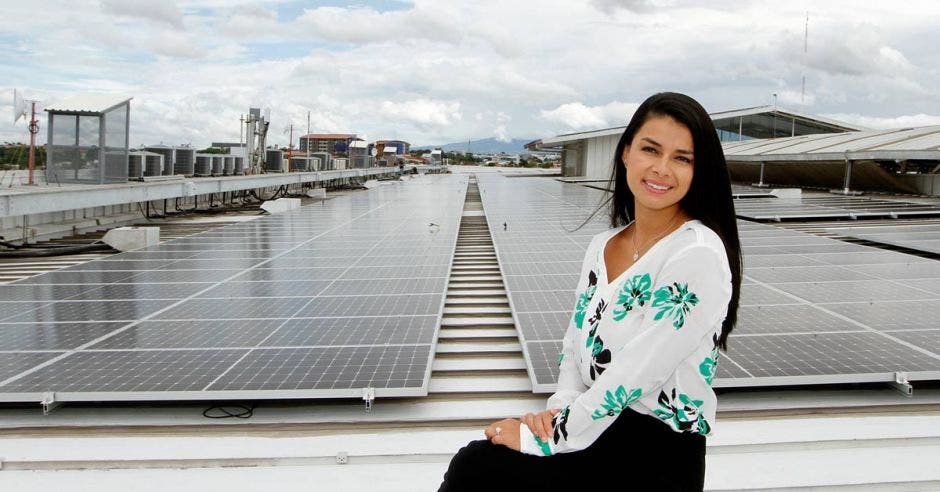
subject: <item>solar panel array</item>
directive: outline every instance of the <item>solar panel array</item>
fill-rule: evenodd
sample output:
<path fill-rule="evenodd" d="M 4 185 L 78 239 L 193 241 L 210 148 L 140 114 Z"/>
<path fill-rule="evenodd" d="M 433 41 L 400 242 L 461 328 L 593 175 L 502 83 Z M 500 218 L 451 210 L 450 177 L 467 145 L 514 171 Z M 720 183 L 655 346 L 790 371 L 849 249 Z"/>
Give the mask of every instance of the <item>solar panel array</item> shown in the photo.
<path fill-rule="evenodd" d="M 940 255 L 940 223 L 930 223 L 932 224 L 914 225 L 871 226 L 860 227 L 834 228 L 826 229 L 830 232 L 854 238 L 866 240 Z"/>
<path fill-rule="evenodd" d="M 425 395 L 466 186 L 466 177 L 446 176 L 425 177 L 339 197 L 293 211 L 219 228 L 133 252 L 122 253 L 0 287 L 0 401 L 40 401 L 43 393 L 54 393 L 56 401 L 153 400 L 336 397 L 361 397 L 364 388 L 373 388 L 376 396 Z"/>
<path fill-rule="evenodd" d="M 736 212 L 739 218 L 761 221 L 770 221 L 814 219 L 893 218 L 919 216 L 940 216 L 940 204 L 893 200 L 874 199 L 863 197 L 831 196 L 829 197 L 776 198 L 752 198 L 736 201 Z"/>
<path fill-rule="evenodd" d="M 730 387 L 894 381 L 896 372 L 905 372 L 910 380 L 940 379 L 940 271 L 939 261 L 829 239 L 758 223 L 738 221 L 745 261 L 739 322 L 729 342 L 729 351 L 721 355 L 715 386 Z M 550 180 L 480 175 L 482 197 L 536 392 L 553 392 L 562 340 L 575 303 L 575 292 L 583 254 L 592 236 L 607 228 L 604 212 L 578 231 L 570 232 L 594 210 L 604 195 L 600 191 Z"/>

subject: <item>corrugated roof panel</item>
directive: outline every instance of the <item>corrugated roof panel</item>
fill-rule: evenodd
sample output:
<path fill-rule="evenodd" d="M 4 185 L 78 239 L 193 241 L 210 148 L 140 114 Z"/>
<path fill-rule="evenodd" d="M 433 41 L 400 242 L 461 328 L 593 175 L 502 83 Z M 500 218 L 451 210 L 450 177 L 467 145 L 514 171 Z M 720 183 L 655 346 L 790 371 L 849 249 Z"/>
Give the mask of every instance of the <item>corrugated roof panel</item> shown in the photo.
<path fill-rule="evenodd" d="M 106 94 L 98 94 L 91 93 L 87 94 L 79 94 L 61 100 L 44 108 L 48 112 L 69 112 L 92 113 L 101 113 L 120 104 L 130 101 L 132 98 L 124 95 Z"/>
<path fill-rule="evenodd" d="M 918 136 L 914 136 L 904 140 L 881 146 L 873 147 L 873 149 L 884 150 L 940 150 L 940 126 L 924 127 L 924 133 Z"/>
<path fill-rule="evenodd" d="M 726 156 L 782 155 L 809 154 L 835 154 L 847 152 L 902 150 L 915 151 L 940 150 L 940 126 L 885 130 L 809 135 L 776 139 L 764 139 L 727 143 L 723 144 Z"/>
<path fill-rule="evenodd" d="M 877 132 L 861 132 L 856 134 L 855 138 L 823 147 L 811 150 L 814 152 L 855 152 L 874 149 L 880 146 L 904 141 L 930 132 L 920 128 L 911 129 L 895 130 Z M 909 147 L 907 150 L 923 150 L 925 149 Z"/>

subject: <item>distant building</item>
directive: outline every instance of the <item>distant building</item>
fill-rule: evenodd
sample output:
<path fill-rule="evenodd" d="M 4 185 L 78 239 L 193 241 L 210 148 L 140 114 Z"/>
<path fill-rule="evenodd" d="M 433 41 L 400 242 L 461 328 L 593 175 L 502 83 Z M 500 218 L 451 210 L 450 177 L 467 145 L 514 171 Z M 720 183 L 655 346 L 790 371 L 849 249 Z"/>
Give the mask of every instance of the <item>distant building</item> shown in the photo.
<path fill-rule="evenodd" d="M 247 149 L 246 144 L 242 143 L 234 142 L 212 142 L 210 147 L 215 148 L 223 149 L 227 154 L 234 156 L 243 157 L 247 157 Z"/>
<path fill-rule="evenodd" d="M 349 163 L 349 168 L 366 168 L 373 167 L 373 158 L 369 152 L 370 144 L 368 144 L 362 140 L 354 140 L 349 143 L 348 151 Z"/>
<path fill-rule="evenodd" d="M 384 155 L 386 147 L 395 147 L 395 155 L 401 156 L 410 153 L 410 143 L 405 141 L 397 140 L 377 140 L 374 144 L 376 151 L 376 155 Z"/>
<path fill-rule="evenodd" d="M 350 142 L 360 140 L 356 134 L 308 134 L 300 137 L 300 152 L 306 152 L 309 144 L 310 152 L 326 152 L 332 154 L 347 152 Z"/>
<path fill-rule="evenodd" d="M 722 142 L 726 143 L 756 139 L 762 139 L 821 134 L 830 134 L 866 130 L 862 127 L 821 117 L 768 106 L 762 106 L 722 112 L 710 113 Z M 616 145 L 626 126 L 566 134 L 534 141 L 525 145 L 528 150 L 551 150 L 562 151 L 562 174 L 566 176 L 579 176 L 601 179 L 609 178 L 611 164 Z"/>

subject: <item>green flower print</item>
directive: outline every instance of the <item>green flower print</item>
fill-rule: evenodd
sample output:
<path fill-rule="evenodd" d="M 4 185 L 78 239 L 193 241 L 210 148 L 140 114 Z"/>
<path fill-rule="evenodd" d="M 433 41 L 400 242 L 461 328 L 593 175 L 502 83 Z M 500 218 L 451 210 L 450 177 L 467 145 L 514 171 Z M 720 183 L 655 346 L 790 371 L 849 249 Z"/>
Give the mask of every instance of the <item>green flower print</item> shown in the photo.
<path fill-rule="evenodd" d="M 540 449 L 544 456 L 552 456 L 552 451 L 549 443 L 544 441 L 537 436 L 533 435 L 533 438 L 536 444 Z"/>
<path fill-rule="evenodd" d="M 605 400 L 601 405 L 601 409 L 595 409 L 592 415 L 592 420 L 598 420 L 605 417 L 613 417 L 620 414 L 624 410 L 640 398 L 642 391 L 640 388 L 631 389 L 629 393 L 625 390 L 624 386 L 620 385 L 613 394 L 608 390 L 605 395 Z"/>
<path fill-rule="evenodd" d="M 710 431 L 710 427 L 701 412 L 702 400 L 694 400 L 686 394 L 678 394 L 674 387 L 671 392 L 671 396 L 662 391 L 658 397 L 659 407 L 653 410 L 654 414 L 663 421 L 670 422 L 681 432 L 695 432 L 706 436 Z"/>
<path fill-rule="evenodd" d="M 559 368 L 561 366 L 564 359 L 564 353 L 560 353 L 559 355 L 558 364 Z"/>
<path fill-rule="evenodd" d="M 686 316 L 690 311 L 692 307 L 698 304 L 699 300 L 695 293 L 688 291 L 688 284 L 681 284 L 677 282 L 670 285 L 661 287 L 654 294 L 654 299 L 651 306 L 659 309 L 653 320 L 659 320 L 667 316 L 674 319 L 672 324 L 676 329 L 680 329 L 684 325 Z"/>
<path fill-rule="evenodd" d="M 720 352 L 718 347 L 719 339 L 718 334 L 713 334 L 713 340 L 714 346 L 710 354 L 700 363 L 699 368 L 700 374 L 703 376 L 706 383 L 711 386 L 717 370 L 717 364 Z"/>
<path fill-rule="evenodd" d="M 613 311 L 613 320 L 618 321 L 624 319 L 635 306 L 643 306 L 651 299 L 651 290 L 652 282 L 649 273 L 641 275 L 637 275 L 628 280 L 623 283 L 619 292 L 615 303 L 617 306 Z"/>
<path fill-rule="evenodd" d="M 587 289 L 579 295 L 574 314 L 574 321 L 577 328 L 582 329 L 587 307 L 596 292 L 597 284 L 597 275 L 592 271 L 589 272 L 589 283 Z"/>

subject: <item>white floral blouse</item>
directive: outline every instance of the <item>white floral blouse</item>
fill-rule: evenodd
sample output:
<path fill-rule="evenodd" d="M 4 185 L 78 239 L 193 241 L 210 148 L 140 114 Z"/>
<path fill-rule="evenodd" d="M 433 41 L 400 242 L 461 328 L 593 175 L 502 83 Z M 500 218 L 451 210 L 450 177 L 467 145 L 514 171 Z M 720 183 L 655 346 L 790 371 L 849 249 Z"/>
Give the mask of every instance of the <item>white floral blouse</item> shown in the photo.
<path fill-rule="evenodd" d="M 724 247 L 717 234 L 697 220 L 691 220 L 660 240 L 633 265 L 615 279 L 608 279 L 604 259 L 604 250 L 609 239 L 625 227 L 616 228 L 595 236 L 587 249 L 577 290 L 576 307 L 565 336 L 559 362 L 560 374 L 556 393 L 549 398 L 547 407 L 562 409 L 553 419 L 554 435 L 546 442 L 533 435 L 525 424 L 520 426 L 521 452 L 542 456 L 584 449 L 594 442 L 627 406 L 640 413 L 655 416 L 678 432 L 710 434 L 715 418 L 717 399 L 711 387 L 719 355 L 718 340 L 732 290 L 730 271 Z"/>

